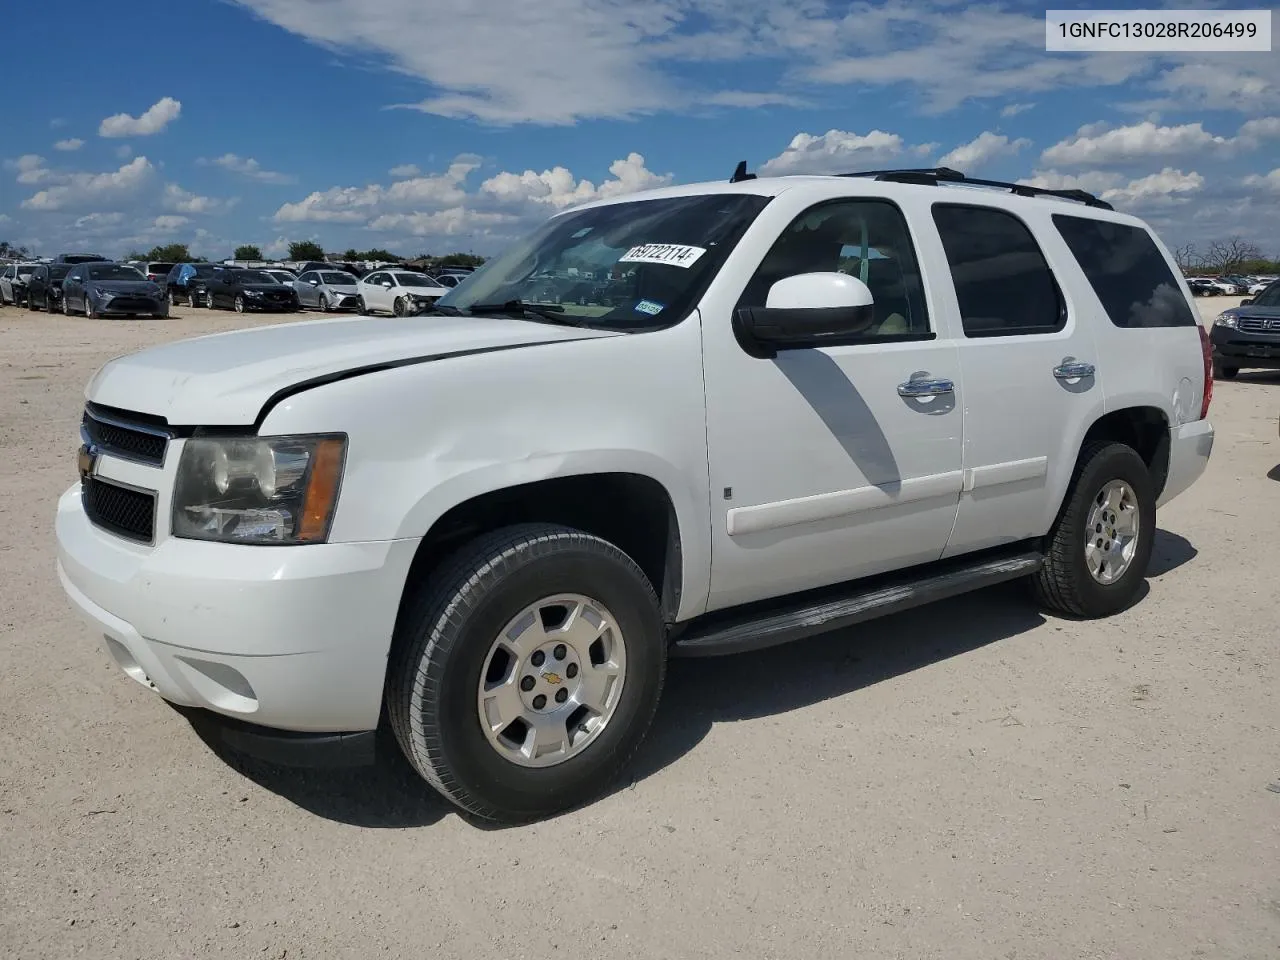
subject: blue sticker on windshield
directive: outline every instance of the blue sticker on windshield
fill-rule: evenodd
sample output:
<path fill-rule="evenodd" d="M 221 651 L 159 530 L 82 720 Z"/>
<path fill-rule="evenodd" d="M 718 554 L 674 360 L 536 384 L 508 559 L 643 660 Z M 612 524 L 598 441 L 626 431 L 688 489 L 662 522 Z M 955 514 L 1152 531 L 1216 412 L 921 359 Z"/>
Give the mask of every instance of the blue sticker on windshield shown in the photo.
<path fill-rule="evenodd" d="M 661 312 L 665 308 L 664 305 L 650 300 L 641 300 L 634 307 L 634 311 L 650 315 L 655 315 Z"/>

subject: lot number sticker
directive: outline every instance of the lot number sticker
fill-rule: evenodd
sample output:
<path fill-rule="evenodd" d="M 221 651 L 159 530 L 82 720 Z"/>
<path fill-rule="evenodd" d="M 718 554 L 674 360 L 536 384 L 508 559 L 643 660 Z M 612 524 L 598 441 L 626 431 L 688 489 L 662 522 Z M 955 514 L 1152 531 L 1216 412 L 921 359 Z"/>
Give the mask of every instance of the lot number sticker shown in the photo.
<path fill-rule="evenodd" d="M 689 268 L 706 252 L 706 248 L 676 244 L 665 244 L 651 243 L 636 246 L 627 251 L 618 262 L 663 264 Z"/>

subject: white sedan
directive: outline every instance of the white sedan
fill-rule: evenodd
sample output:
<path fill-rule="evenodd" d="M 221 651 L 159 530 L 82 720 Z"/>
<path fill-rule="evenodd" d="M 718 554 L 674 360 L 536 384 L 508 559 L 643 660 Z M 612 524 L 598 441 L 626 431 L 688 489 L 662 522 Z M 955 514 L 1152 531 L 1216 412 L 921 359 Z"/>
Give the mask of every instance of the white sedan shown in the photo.
<path fill-rule="evenodd" d="M 438 284 L 425 274 L 408 271 L 391 269 L 372 272 L 357 283 L 357 291 L 360 298 L 360 313 L 367 314 L 386 312 L 398 316 L 405 316 L 413 313 L 416 305 L 433 302 L 448 293 L 449 289 Z"/>

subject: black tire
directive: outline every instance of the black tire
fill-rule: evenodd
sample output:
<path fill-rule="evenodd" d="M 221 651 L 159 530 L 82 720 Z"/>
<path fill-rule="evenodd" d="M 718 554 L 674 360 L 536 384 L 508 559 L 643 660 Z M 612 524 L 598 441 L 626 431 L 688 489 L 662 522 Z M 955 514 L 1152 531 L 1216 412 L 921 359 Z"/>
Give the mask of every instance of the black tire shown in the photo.
<path fill-rule="evenodd" d="M 90 297 L 86 294 L 83 302 L 85 319 L 98 319 L 97 315 L 94 313 Z"/>
<path fill-rule="evenodd" d="M 246 301 L 242 295 L 238 295 L 234 298 L 233 305 L 235 312 L 242 314 L 246 312 Z"/>
<path fill-rule="evenodd" d="M 403 752 L 422 777 L 455 805 L 479 818 L 506 823 L 528 822 L 585 803 L 605 790 L 634 754 L 650 726 L 664 682 L 666 656 L 664 627 L 653 588 L 636 564 L 616 546 L 585 532 L 550 524 L 525 524 L 499 529 L 463 547 L 406 600 L 393 644 L 386 690 L 387 715 Z M 594 597 L 612 612 L 625 640 L 627 671 L 616 712 L 595 740 L 576 755 L 551 767 L 522 767 L 502 757 L 486 738 L 477 715 L 477 689 L 492 643 L 510 619 L 528 605 L 565 591 Z"/>
<path fill-rule="evenodd" d="M 1238 375 L 1240 367 L 1234 366 L 1227 366 L 1214 359 L 1212 372 L 1215 380 L 1221 379 L 1226 380 L 1233 379 Z"/>
<path fill-rule="evenodd" d="M 28 311 L 33 312 L 39 312 L 40 308 L 37 304 L 34 296 L 28 294 L 26 303 Z"/>
<path fill-rule="evenodd" d="M 188 288 L 187 297 L 187 304 L 189 308 L 194 309 L 198 306 L 195 293 Z"/>
<path fill-rule="evenodd" d="M 397 317 L 402 317 L 406 315 L 407 311 L 406 304 L 403 298 L 397 297 L 393 303 L 393 315 Z"/>
<path fill-rule="evenodd" d="M 369 315 L 368 307 L 362 295 L 358 299 L 358 311 L 360 315 L 365 316 Z"/>
<path fill-rule="evenodd" d="M 1031 581 L 1037 600 L 1051 610 L 1088 619 L 1105 617 L 1127 608 L 1137 599 L 1148 568 L 1156 522 L 1155 494 L 1148 466 L 1138 453 L 1127 445 L 1110 441 L 1099 441 L 1089 445 L 1080 454 L 1064 504 L 1046 540 L 1045 563 Z M 1139 525 L 1135 552 L 1127 571 L 1112 583 L 1102 584 L 1089 572 L 1085 557 L 1085 528 L 1093 502 L 1107 484 L 1114 480 L 1123 480 L 1132 488 L 1137 502 Z"/>
<path fill-rule="evenodd" d="M 179 306 L 176 293 L 171 289 L 167 291 L 167 299 L 171 309 Z"/>
<path fill-rule="evenodd" d="M 321 292 L 318 299 L 320 310 L 325 313 L 331 312 L 331 306 L 326 293 Z"/>

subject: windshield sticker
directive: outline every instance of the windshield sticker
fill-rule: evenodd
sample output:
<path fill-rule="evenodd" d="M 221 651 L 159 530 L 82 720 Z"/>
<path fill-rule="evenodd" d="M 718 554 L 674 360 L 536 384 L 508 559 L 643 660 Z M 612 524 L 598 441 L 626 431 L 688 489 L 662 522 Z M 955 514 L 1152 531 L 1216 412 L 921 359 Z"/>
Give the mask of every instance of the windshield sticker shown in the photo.
<path fill-rule="evenodd" d="M 649 300 L 641 300 L 634 307 L 634 311 L 649 315 L 658 315 L 665 307 L 665 305 Z"/>
<path fill-rule="evenodd" d="M 663 264 L 689 268 L 706 252 L 706 248 L 676 244 L 649 243 L 636 246 L 627 251 L 618 262 Z"/>

